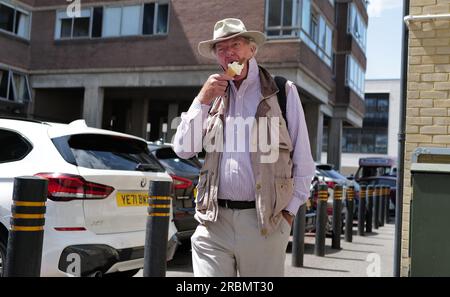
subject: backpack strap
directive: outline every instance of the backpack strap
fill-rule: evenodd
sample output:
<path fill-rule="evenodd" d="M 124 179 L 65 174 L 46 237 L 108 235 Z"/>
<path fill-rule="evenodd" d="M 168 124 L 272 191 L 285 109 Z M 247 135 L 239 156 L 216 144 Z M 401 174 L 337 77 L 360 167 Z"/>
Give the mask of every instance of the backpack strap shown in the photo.
<path fill-rule="evenodd" d="M 288 127 L 288 123 L 286 114 L 287 106 L 286 87 L 287 79 L 283 77 L 279 76 L 275 76 L 274 79 L 279 91 L 277 94 L 278 102 L 279 105 L 282 113 L 282 115 L 286 123 L 286 127 Z"/>

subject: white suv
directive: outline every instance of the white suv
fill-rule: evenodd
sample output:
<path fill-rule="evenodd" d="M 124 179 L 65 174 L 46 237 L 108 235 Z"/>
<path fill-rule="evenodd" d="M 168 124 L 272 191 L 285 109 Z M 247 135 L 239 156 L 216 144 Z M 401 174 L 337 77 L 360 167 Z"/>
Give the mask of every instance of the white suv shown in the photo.
<path fill-rule="evenodd" d="M 67 124 L 57 124 L 29 120 L 7 119 L 0 117 L 0 274 L 5 262 L 8 231 L 10 227 L 11 209 L 14 177 L 35 175 L 47 178 L 49 182 L 46 214 L 41 272 L 41 276 L 64 276 L 74 272 L 68 270 L 74 260 L 73 253 L 78 254 L 80 263 L 79 275 L 83 276 L 108 274 L 119 275 L 134 275 L 143 265 L 144 246 L 147 215 L 147 197 L 149 182 L 153 180 L 162 181 L 173 181 L 158 161 L 148 152 L 147 143 L 143 139 L 111 131 L 91 128 L 87 127 L 83 119 Z M 172 257 L 177 245 L 176 230 L 171 216 L 169 228 L 168 259 Z"/>

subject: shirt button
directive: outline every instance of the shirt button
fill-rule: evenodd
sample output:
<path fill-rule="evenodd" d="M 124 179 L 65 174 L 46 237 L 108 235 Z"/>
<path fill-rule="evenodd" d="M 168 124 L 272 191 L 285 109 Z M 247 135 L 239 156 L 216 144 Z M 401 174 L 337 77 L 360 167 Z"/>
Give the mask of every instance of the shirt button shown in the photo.
<path fill-rule="evenodd" d="M 260 184 L 256 184 L 256 189 L 259 190 L 261 189 L 261 185 Z"/>

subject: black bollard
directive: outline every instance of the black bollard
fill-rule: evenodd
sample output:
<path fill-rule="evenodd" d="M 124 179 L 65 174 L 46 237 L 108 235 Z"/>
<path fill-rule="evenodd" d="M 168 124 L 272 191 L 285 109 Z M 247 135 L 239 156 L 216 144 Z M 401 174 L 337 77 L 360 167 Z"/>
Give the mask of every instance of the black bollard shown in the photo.
<path fill-rule="evenodd" d="M 385 206 L 386 202 L 385 197 L 386 193 L 385 189 L 387 188 L 383 185 L 382 184 L 380 191 L 380 213 L 379 222 L 379 226 L 382 227 L 384 226 L 385 216 Z"/>
<path fill-rule="evenodd" d="M 303 204 L 299 209 L 295 218 L 294 223 L 293 229 L 292 252 L 292 267 L 303 267 L 304 253 L 304 241 L 306 222 L 306 204 Z"/>
<path fill-rule="evenodd" d="M 380 205 L 380 197 L 381 189 L 380 185 L 376 185 L 375 187 L 374 194 L 374 203 L 373 201 L 374 207 L 374 211 L 373 215 L 374 227 L 376 230 L 379 229 Z"/>
<path fill-rule="evenodd" d="M 353 234 L 353 221 L 354 201 L 354 194 L 355 196 L 354 186 L 350 186 L 348 189 L 347 198 L 347 210 L 345 224 L 345 241 L 348 242 L 352 242 Z"/>
<path fill-rule="evenodd" d="M 11 225 L 11 229 L 9 233 L 5 272 L 6 277 L 40 277 L 44 231 L 48 181 L 40 177 L 28 176 L 23 177 L 16 177 L 14 180 L 13 199 Z"/>
<path fill-rule="evenodd" d="M 366 187 L 365 185 L 361 185 L 358 209 L 358 235 L 360 236 L 364 236 L 365 234 L 364 226 L 365 224 L 366 201 Z"/>
<path fill-rule="evenodd" d="M 390 186 L 386 186 L 385 191 L 386 191 L 385 196 L 385 224 L 388 224 L 390 220 L 390 216 L 389 212 L 390 206 Z"/>
<path fill-rule="evenodd" d="M 332 232 L 332 248 L 335 249 L 341 249 L 340 244 L 342 229 L 342 219 L 341 215 L 342 211 L 342 205 L 343 187 L 340 185 L 336 185 L 334 189 L 333 205 L 332 224 L 333 231 Z"/>
<path fill-rule="evenodd" d="M 149 202 L 144 255 L 144 268 L 143 277 L 164 277 L 166 274 L 166 270 L 168 234 L 171 206 L 172 200 L 170 196 L 171 192 L 172 182 L 162 181 L 153 181 L 150 183 L 149 194 Z"/>
<path fill-rule="evenodd" d="M 319 185 L 318 199 L 317 203 L 316 218 L 316 223 L 315 246 L 315 256 L 325 256 L 325 247 L 326 231 L 326 227 L 328 220 L 327 208 L 328 192 L 328 188 L 326 184 L 322 182 Z"/>
<path fill-rule="evenodd" d="M 367 186 L 367 198 L 366 200 L 367 204 L 366 219 L 366 231 L 367 233 L 371 233 L 372 232 L 373 222 L 373 215 L 374 193 L 374 189 L 372 185 L 368 185 L 370 186 Z"/>

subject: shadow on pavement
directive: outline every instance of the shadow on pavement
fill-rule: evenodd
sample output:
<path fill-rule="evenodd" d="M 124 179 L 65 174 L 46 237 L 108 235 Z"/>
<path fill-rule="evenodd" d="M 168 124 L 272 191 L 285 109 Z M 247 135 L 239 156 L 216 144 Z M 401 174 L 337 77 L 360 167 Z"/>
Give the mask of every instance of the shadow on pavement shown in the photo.
<path fill-rule="evenodd" d="M 351 271 L 345 270 L 329 269 L 330 268 L 324 269 L 326 268 L 322 268 L 312 267 L 305 266 L 301 267 L 301 269 L 314 270 L 323 271 L 338 272 L 347 273 Z"/>

